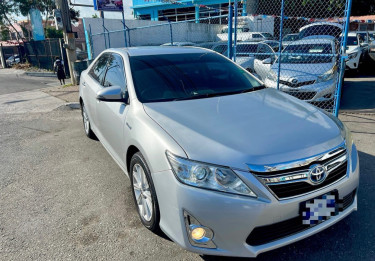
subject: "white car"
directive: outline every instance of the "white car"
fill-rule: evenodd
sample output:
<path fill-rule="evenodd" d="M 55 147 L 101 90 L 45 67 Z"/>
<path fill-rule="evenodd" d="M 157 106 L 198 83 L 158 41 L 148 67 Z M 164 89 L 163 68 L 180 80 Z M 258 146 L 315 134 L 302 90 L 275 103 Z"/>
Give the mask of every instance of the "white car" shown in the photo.
<path fill-rule="evenodd" d="M 343 31 L 343 25 L 337 23 L 329 22 L 318 22 L 310 24 L 309 24 L 299 29 L 299 39 L 303 39 L 314 38 L 316 39 L 316 36 L 331 36 L 337 39 L 339 39 Z"/>
<path fill-rule="evenodd" d="M 358 34 L 354 32 L 348 34 L 347 43 L 347 55 L 348 57 L 346 63 L 346 68 L 352 70 L 357 71 L 364 55 L 365 53 L 364 47 L 361 44 L 360 38 Z"/>
<path fill-rule="evenodd" d="M 237 29 L 237 41 L 256 41 L 258 42 L 266 40 L 271 40 L 274 38 L 273 35 L 267 32 L 250 32 L 250 29 L 247 27 L 240 27 L 238 28 Z M 228 41 L 228 27 L 226 27 L 216 36 L 222 41 Z"/>
<path fill-rule="evenodd" d="M 6 61 L 7 66 L 10 67 L 21 62 L 20 57 L 19 55 L 13 55 L 15 56 L 10 56 Z"/>
<path fill-rule="evenodd" d="M 332 101 L 337 83 L 337 63 L 335 55 L 337 51 L 335 41 L 328 39 L 304 39 L 292 43 L 283 50 L 281 58 L 281 66 L 279 86 L 280 90 L 285 92 L 300 99 L 311 102 L 317 102 Z M 254 68 L 257 74 L 263 81 L 267 87 L 277 88 L 278 70 L 278 61 L 275 56 L 264 55 L 260 53 L 256 58 L 254 62 Z M 264 53 L 268 53 L 266 50 Z"/>
<path fill-rule="evenodd" d="M 196 43 L 188 42 L 173 42 L 173 44 L 169 42 L 169 43 L 162 44 L 161 46 L 177 46 L 181 47 L 188 46 L 194 46 L 195 44 Z"/>

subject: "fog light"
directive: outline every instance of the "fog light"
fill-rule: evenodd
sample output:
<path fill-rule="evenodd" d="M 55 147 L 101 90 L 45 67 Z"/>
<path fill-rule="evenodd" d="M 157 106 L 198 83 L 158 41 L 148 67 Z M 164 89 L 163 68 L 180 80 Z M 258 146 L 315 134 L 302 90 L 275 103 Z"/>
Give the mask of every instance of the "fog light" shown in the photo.
<path fill-rule="evenodd" d="M 207 248 L 216 248 L 216 246 L 212 240 L 214 235 L 213 231 L 209 228 L 205 226 L 201 225 L 201 223 L 195 218 L 191 215 L 185 211 L 184 212 L 184 217 L 189 241 L 193 246 Z"/>
<path fill-rule="evenodd" d="M 206 230 L 202 227 L 196 227 L 191 230 L 191 236 L 193 240 L 198 241 L 203 239 L 206 234 Z"/>

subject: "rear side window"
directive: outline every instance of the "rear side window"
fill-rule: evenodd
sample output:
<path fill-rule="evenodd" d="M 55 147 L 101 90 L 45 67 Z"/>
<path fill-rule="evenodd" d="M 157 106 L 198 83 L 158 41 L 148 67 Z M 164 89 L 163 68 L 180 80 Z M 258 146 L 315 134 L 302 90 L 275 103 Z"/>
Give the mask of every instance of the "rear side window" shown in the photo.
<path fill-rule="evenodd" d="M 253 36 L 251 37 L 256 38 L 261 38 L 263 37 L 259 34 L 253 34 Z"/>
<path fill-rule="evenodd" d="M 105 75 L 105 78 L 103 86 L 105 87 L 116 86 L 120 86 L 123 91 L 125 91 L 126 87 L 126 83 L 124 67 L 124 63 L 122 57 L 118 54 L 110 54 L 107 60 L 108 61 L 107 70 L 107 71 Z"/>
<path fill-rule="evenodd" d="M 99 83 L 102 84 L 105 74 L 107 66 L 107 64 L 108 54 L 104 54 L 100 57 L 99 57 L 95 64 L 93 66 L 89 73 L 90 76 Z"/>

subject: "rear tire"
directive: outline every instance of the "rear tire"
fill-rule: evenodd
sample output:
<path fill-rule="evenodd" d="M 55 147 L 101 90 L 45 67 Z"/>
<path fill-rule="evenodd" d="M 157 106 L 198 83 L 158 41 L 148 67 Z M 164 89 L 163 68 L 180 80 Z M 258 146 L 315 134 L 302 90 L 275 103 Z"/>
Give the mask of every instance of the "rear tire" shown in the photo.
<path fill-rule="evenodd" d="M 143 156 L 140 152 L 136 152 L 133 156 L 130 163 L 130 169 L 129 173 L 131 182 L 132 192 L 136 208 L 142 223 L 146 228 L 153 232 L 158 234 L 160 232 L 159 223 L 160 219 L 160 215 L 158 203 L 154 186 L 151 175 L 151 173 Z"/>

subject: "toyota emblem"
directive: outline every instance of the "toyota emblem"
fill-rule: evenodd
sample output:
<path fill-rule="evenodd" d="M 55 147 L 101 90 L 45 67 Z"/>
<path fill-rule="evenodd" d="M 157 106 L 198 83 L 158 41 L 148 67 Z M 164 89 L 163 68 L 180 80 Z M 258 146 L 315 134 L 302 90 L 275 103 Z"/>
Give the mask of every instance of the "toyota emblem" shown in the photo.
<path fill-rule="evenodd" d="M 325 167 L 319 164 L 317 164 L 310 167 L 309 176 L 310 181 L 315 185 L 316 185 L 320 184 L 324 182 L 327 176 L 326 170 Z"/>

